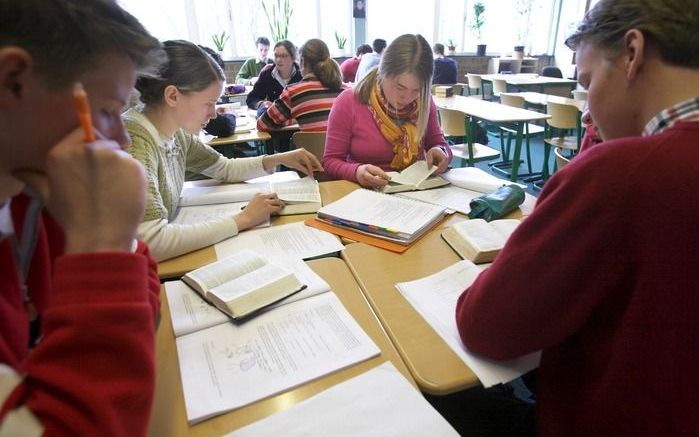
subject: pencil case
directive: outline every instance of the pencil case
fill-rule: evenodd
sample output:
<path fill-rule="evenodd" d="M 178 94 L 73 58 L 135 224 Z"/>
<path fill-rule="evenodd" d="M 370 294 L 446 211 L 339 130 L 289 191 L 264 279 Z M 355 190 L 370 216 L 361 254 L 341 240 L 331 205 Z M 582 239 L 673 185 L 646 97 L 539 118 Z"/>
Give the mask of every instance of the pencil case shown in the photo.
<path fill-rule="evenodd" d="M 524 190 L 518 185 L 511 184 L 502 186 L 492 193 L 482 195 L 471 200 L 470 205 L 471 210 L 468 215 L 470 219 L 481 218 L 489 222 L 503 217 L 516 209 L 524 202 L 525 198 Z"/>

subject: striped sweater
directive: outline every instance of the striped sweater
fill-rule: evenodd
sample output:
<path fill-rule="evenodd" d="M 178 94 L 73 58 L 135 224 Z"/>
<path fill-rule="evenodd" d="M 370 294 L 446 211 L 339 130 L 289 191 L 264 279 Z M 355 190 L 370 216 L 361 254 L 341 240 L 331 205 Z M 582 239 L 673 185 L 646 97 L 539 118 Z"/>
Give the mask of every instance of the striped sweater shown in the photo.
<path fill-rule="evenodd" d="M 270 108 L 258 118 L 257 125 L 258 130 L 267 131 L 278 129 L 286 125 L 292 124 L 295 119 L 302 131 L 309 131 L 324 132 L 327 128 L 327 121 L 330 110 L 335 99 L 345 88 L 333 91 L 326 87 L 312 75 L 307 75 L 301 82 L 288 86 Z"/>

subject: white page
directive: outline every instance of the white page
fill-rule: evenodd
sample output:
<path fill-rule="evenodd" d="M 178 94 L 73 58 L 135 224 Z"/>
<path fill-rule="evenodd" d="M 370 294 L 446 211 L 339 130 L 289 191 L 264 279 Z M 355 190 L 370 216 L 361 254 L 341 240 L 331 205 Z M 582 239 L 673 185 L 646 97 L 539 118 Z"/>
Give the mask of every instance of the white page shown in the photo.
<path fill-rule="evenodd" d="M 273 192 L 277 193 L 278 197 L 285 202 L 291 203 L 310 202 L 321 203 L 321 197 L 318 182 L 309 176 L 296 180 L 280 182 L 272 182 L 270 185 Z"/>
<path fill-rule="evenodd" d="M 333 292 L 328 292 L 279 307 L 262 314 L 243 324 L 222 324 L 183 336 L 176 339 L 187 417 L 190 424 L 232 409 L 238 408 L 378 355 L 380 351 L 343 306 Z"/>
<path fill-rule="evenodd" d="M 387 229 L 393 229 L 403 233 L 412 235 L 439 216 L 443 215 L 444 209 L 434 205 L 379 193 L 375 191 L 358 188 L 339 200 L 321 208 L 317 213 L 344 220 L 361 223 Z"/>
<path fill-rule="evenodd" d="M 463 291 L 470 286 L 482 270 L 470 261 L 462 260 L 435 274 L 410 282 L 399 283 L 395 286 L 438 334 L 478 377 L 486 388 L 499 383 L 506 383 L 537 367 L 540 359 L 540 352 L 535 352 L 509 361 L 497 361 L 469 352 L 462 343 L 455 323 L 456 302 Z"/>
<path fill-rule="evenodd" d="M 479 196 L 483 195 L 483 193 L 452 186 L 426 190 L 397 193 L 396 196 L 418 200 L 447 208 L 449 210 L 458 212 L 467 215 L 470 211 L 470 201 Z"/>
<path fill-rule="evenodd" d="M 181 280 L 165 282 L 165 290 L 169 305 L 173 330 L 176 337 L 181 335 L 231 321 L 226 315 L 211 304 L 207 303 L 202 297 Z M 270 306 L 269 309 L 293 302 L 328 291 L 331 287 L 305 263 L 299 259 L 287 259 L 280 263 L 293 272 L 307 288 L 285 299 Z"/>
<path fill-rule="evenodd" d="M 526 185 L 515 183 L 508 180 L 498 178 L 476 167 L 463 167 L 451 169 L 440 176 L 452 183 L 452 185 L 469 190 L 477 191 L 481 193 L 489 193 L 493 192 L 503 185 L 516 184 L 526 189 Z"/>
<path fill-rule="evenodd" d="M 401 436 L 411 437 L 434 436 L 458 436 L 458 434 L 448 423 L 400 373 L 389 361 L 384 363 L 356 377 L 336 385 L 284 411 L 275 414 L 231 433 L 227 437 L 283 436 L 287 437 L 318 436 L 350 437 L 359 436 Z"/>
<path fill-rule="evenodd" d="M 469 241 L 476 250 L 482 252 L 501 249 L 520 222 L 519 220 L 495 220 L 491 222 L 487 222 L 482 219 L 474 219 L 460 222 L 452 225 L 457 234 L 466 241 Z"/>
<path fill-rule="evenodd" d="M 242 250 L 234 254 L 202 267 L 184 275 L 203 283 L 210 288 L 215 287 L 229 281 L 260 268 L 268 264 L 268 260 L 252 250 Z"/>
<path fill-rule="evenodd" d="M 225 314 L 207 302 L 197 293 L 181 280 L 169 281 L 164 283 L 167 298 L 170 311 L 173 330 L 176 337 L 182 335 L 230 321 Z M 163 329 L 162 325 L 159 329 Z"/>
<path fill-rule="evenodd" d="M 254 195 L 258 193 L 270 193 L 269 183 L 264 182 L 253 184 L 244 183 L 211 185 L 206 186 L 202 185 L 190 185 L 184 188 L 181 194 L 179 204 L 181 206 L 204 205 L 223 203 L 242 202 L 251 200 Z"/>
<path fill-rule="evenodd" d="M 417 186 L 436 171 L 437 167 L 434 165 L 428 167 L 427 163 L 423 160 L 419 160 L 414 163 L 397 174 L 391 173 L 391 182 L 409 185 Z"/>
<path fill-rule="evenodd" d="M 306 259 L 340 251 L 344 247 L 337 237 L 330 233 L 307 226 L 300 222 L 262 229 L 257 229 L 244 232 L 234 237 L 225 240 L 214 245 L 218 259 L 222 259 L 244 249 L 251 249 L 271 259 L 288 258 L 298 259 L 296 258 Z"/>
<path fill-rule="evenodd" d="M 234 203 L 224 203 L 209 205 L 186 206 L 178 208 L 176 217 L 170 222 L 174 224 L 195 224 L 217 219 L 223 217 L 231 217 L 241 212 L 241 209 L 249 202 L 236 202 Z"/>
<path fill-rule="evenodd" d="M 211 290 L 211 294 L 226 302 L 258 288 L 262 288 L 270 283 L 278 280 L 290 273 L 288 270 L 276 264 L 270 263 L 248 272 L 227 282 L 217 286 Z"/>
<path fill-rule="evenodd" d="M 280 171 L 268 175 L 252 179 L 245 181 L 247 183 L 277 182 L 290 181 L 296 180 L 300 179 L 299 175 L 294 171 Z"/>

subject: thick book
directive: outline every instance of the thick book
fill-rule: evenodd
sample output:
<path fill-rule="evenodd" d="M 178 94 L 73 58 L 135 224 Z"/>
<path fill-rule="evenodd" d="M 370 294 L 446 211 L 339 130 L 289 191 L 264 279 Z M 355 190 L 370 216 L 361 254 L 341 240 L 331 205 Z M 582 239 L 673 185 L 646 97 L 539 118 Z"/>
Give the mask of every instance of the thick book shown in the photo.
<path fill-rule="evenodd" d="M 424 190 L 443 186 L 450 183 L 439 176 L 433 175 L 437 168 L 435 165 L 428 166 L 425 160 L 421 160 L 414 163 L 400 172 L 386 172 L 390 178 L 389 183 L 380 190 L 385 193 L 395 193 L 407 191 Z"/>
<path fill-rule="evenodd" d="M 510 236 L 521 222 L 515 219 L 503 219 L 487 222 L 482 219 L 473 219 L 456 223 L 446 228 L 442 233 L 442 237 L 462 259 L 467 259 L 477 264 L 491 262 L 502 249 Z"/>
<path fill-rule="evenodd" d="M 352 230 L 364 234 L 406 245 L 411 243 L 420 237 L 439 222 L 446 214 L 445 208 L 438 206 L 404 198 L 392 196 L 376 191 L 364 189 L 357 189 L 342 198 L 319 209 L 317 216 L 319 220 L 336 227 Z"/>
<path fill-rule="evenodd" d="M 293 272 L 264 258 L 253 251 L 245 250 L 232 256 L 192 271 L 183 276 L 183 281 L 207 300 L 233 319 L 239 319 L 249 316 L 256 311 L 266 307 L 295 293 L 300 291 L 305 287 Z"/>

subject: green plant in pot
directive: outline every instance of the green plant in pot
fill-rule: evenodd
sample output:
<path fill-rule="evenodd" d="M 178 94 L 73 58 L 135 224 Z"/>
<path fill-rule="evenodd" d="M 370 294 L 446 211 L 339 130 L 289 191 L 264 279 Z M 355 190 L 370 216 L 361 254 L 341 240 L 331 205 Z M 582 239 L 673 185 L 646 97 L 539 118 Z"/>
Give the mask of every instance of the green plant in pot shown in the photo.
<path fill-rule="evenodd" d="M 473 31 L 479 44 L 477 46 L 477 56 L 485 56 L 486 50 L 486 44 L 482 44 L 482 29 L 485 23 L 485 4 L 480 1 L 476 1 L 473 6 L 473 16 L 471 24 L 471 28 Z"/>
<path fill-rule="evenodd" d="M 347 42 L 347 38 L 341 35 L 340 35 L 336 30 L 334 34 L 337 46 L 340 52 L 344 53 L 345 47 Z"/>
<path fill-rule="evenodd" d="M 271 7 L 268 8 L 266 1 L 261 2 L 263 10 L 267 18 L 272 37 L 276 41 L 281 41 L 288 38 L 290 18 L 293 13 L 289 0 L 277 0 L 275 1 L 271 1 Z"/>
<path fill-rule="evenodd" d="M 456 45 L 454 41 L 451 38 L 447 40 L 447 46 L 448 52 L 450 55 L 454 55 L 455 53 Z"/>
<path fill-rule="evenodd" d="M 230 35 L 228 34 L 224 31 L 223 31 L 219 33 L 214 33 L 212 36 L 212 40 L 216 48 L 216 49 L 219 53 L 223 52 L 225 45 L 230 38 Z"/>

